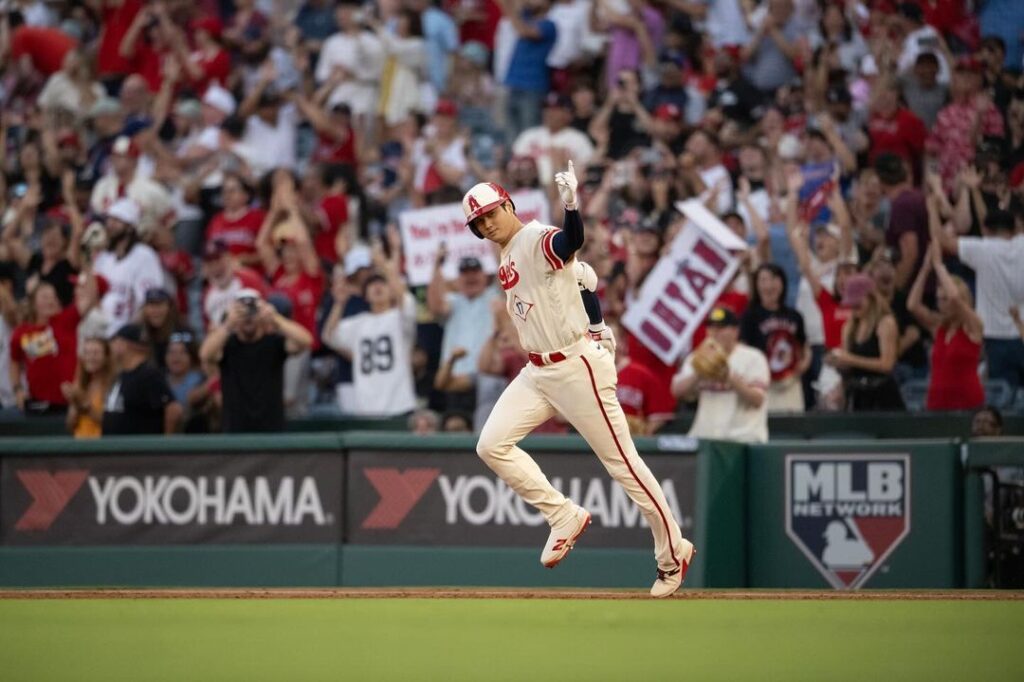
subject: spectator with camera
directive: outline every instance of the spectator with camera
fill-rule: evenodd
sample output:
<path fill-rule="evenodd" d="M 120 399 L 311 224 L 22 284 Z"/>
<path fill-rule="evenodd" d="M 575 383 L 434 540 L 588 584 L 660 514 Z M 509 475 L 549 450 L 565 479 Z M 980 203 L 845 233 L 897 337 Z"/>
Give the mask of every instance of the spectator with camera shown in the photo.
<path fill-rule="evenodd" d="M 150 350 L 141 325 L 132 323 L 124 325 L 116 331 L 110 342 L 112 358 L 119 371 L 105 399 L 102 426 L 103 436 L 118 435 L 169 434 L 178 431 L 182 414 L 182 406 L 175 401 L 163 373 L 149 361 Z"/>
<path fill-rule="evenodd" d="M 762 352 L 741 342 L 739 318 L 728 307 L 715 307 L 706 320 L 708 339 L 685 359 L 681 371 L 672 379 L 672 394 L 680 400 L 698 400 L 697 411 L 689 435 L 693 437 L 741 442 L 764 442 L 768 441 L 767 410 L 767 391 L 770 380 L 770 372 L 767 360 Z"/>
<path fill-rule="evenodd" d="M 308 350 L 312 345 L 312 336 L 302 325 L 282 317 L 255 289 L 242 289 L 237 294 L 224 322 L 210 331 L 199 352 L 203 363 L 219 366 L 223 408 L 223 430 L 228 433 L 249 432 L 274 432 L 284 430 L 285 420 L 283 376 L 285 362 L 288 356 Z"/>

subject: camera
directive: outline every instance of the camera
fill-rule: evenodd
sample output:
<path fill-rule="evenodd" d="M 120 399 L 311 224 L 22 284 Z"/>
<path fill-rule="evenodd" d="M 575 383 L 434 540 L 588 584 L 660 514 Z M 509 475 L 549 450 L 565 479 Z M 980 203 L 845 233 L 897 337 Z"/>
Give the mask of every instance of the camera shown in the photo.
<path fill-rule="evenodd" d="M 247 318 L 253 318 L 257 316 L 258 312 L 258 300 L 253 297 L 246 297 L 239 300 L 245 308 L 245 313 Z"/>

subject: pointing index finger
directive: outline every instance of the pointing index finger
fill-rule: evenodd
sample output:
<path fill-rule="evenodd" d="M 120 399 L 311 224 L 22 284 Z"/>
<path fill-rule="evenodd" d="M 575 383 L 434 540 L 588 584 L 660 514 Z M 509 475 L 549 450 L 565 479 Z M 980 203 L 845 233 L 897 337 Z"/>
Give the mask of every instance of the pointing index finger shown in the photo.
<path fill-rule="evenodd" d="M 574 167 L 573 162 L 574 161 L 570 160 L 568 162 L 568 166 L 567 170 L 569 174 L 574 174 Z"/>

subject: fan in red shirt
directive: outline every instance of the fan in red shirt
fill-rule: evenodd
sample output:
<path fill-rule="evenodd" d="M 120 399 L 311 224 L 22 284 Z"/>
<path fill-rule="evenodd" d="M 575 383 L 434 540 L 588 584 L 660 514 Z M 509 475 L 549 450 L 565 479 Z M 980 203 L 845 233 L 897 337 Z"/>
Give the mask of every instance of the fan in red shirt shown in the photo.
<path fill-rule="evenodd" d="M 502 16 L 501 7 L 493 0 L 446 0 L 444 7 L 445 12 L 453 16 L 459 26 L 459 32 L 460 44 L 465 44 L 471 41 L 475 41 L 483 44 L 490 50 L 494 49 L 496 30 Z"/>
<path fill-rule="evenodd" d="M 337 166 L 322 166 L 310 170 L 303 179 L 303 194 L 308 206 L 312 207 L 313 244 L 318 257 L 324 262 L 332 265 L 337 263 L 339 259 L 338 237 L 349 221 L 348 198 L 345 192 L 346 186 L 343 169 Z"/>
<path fill-rule="evenodd" d="M 184 64 L 186 72 L 196 93 L 202 95 L 211 84 L 226 85 L 231 71 L 231 63 L 230 56 L 220 43 L 223 27 L 218 19 L 211 17 L 191 21 L 189 28 L 195 47 Z"/>
<path fill-rule="evenodd" d="M 98 45 L 96 60 L 97 75 L 101 78 L 126 75 L 132 71 L 129 60 L 122 56 L 120 49 L 124 37 L 143 5 L 142 0 L 101 0 L 101 32 Z"/>
<path fill-rule="evenodd" d="M 138 74 L 144 78 L 150 91 L 154 93 L 159 92 L 163 77 L 163 63 L 166 58 L 176 58 L 174 45 L 183 45 L 184 39 L 180 31 L 171 21 L 161 5 L 152 5 L 144 8 L 136 14 L 131 26 L 125 34 L 119 47 L 119 54 L 126 61 L 129 73 Z"/>
<path fill-rule="evenodd" d="M 975 410 L 985 404 L 985 393 L 977 372 L 983 341 L 983 323 L 973 307 L 971 292 L 964 280 L 949 273 L 942 261 L 941 252 L 936 248 L 930 248 L 908 296 L 907 307 L 934 339 L 931 357 L 931 371 L 926 402 L 926 410 Z M 933 310 L 923 303 L 925 284 L 934 268 L 939 284 L 936 294 L 937 310 Z"/>
<path fill-rule="evenodd" d="M 73 381 L 77 362 L 77 327 L 83 315 L 96 303 L 94 278 L 83 278 L 83 284 L 76 288 L 76 301 L 62 310 L 55 288 L 48 282 L 40 282 L 32 292 L 29 299 L 30 320 L 17 326 L 13 332 L 10 345 L 11 376 L 20 376 L 23 370 L 27 381 L 27 392 L 19 385 L 15 388 L 19 406 L 27 412 L 35 414 L 61 412 L 66 408 L 67 402 L 60 384 Z"/>
<path fill-rule="evenodd" d="M 307 227 L 303 222 L 292 175 L 288 171 L 280 170 L 273 175 L 273 196 L 268 218 L 264 221 L 257 239 L 257 246 L 265 271 L 271 275 L 272 288 L 287 295 L 293 306 L 292 319 L 310 332 L 314 338 L 313 351 L 318 350 L 320 342 L 316 327 L 316 314 L 325 286 L 325 279 Z"/>
<path fill-rule="evenodd" d="M 632 435 L 650 435 L 656 432 L 675 416 L 676 402 L 669 389 L 654 370 L 646 365 L 630 357 L 628 344 L 618 344 L 616 348 L 616 364 L 618 375 L 616 394 L 626 416 Z M 611 325 L 617 338 L 621 338 L 622 328 L 615 329 L 616 325 Z"/>
<path fill-rule="evenodd" d="M 226 173 L 221 186 L 221 195 L 223 210 L 213 216 L 206 228 L 206 242 L 222 241 L 227 246 L 228 250 L 243 265 L 259 268 L 262 262 L 256 248 L 256 240 L 266 215 L 265 211 L 251 206 L 252 190 L 238 174 Z"/>
<path fill-rule="evenodd" d="M 872 163 L 876 157 L 884 153 L 893 153 L 910 162 L 913 168 L 919 167 L 925 144 L 927 130 L 922 120 L 908 109 L 900 105 L 900 85 L 894 78 L 887 78 L 877 81 L 873 109 L 868 126 L 870 141 L 870 159 Z"/>
<path fill-rule="evenodd" d="M 13 62 L 24 56 L 29 57 L 35 70 L 48 77 L 60 71 L 66 54 L 77 46 L 77 41 L 60 30 L 46 27 L 21 25 L 13 30 L 10 40 L 10 56 Z"/>
<path fill-rule="evenodd" d="M 308 99 L 300 95 L 295 97 L 294 101 L 300 111 L 317 133 L 317 142 L 310 159 L 314 163 L 345 164 L 355 167 L 358 163 L 355 133 L 352 124 L 351 110 L 348 104 L 341 102 L 335 104 L 326 112 Z"/>

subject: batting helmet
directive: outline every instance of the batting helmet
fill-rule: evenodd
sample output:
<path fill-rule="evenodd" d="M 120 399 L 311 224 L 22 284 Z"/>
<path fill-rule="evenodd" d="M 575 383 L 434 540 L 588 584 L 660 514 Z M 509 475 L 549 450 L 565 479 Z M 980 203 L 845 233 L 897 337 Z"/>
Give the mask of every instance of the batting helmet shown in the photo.
<path fill-rule="evenodd" d="M 473 224 L 474 220 L 496 208 L 505 202 L 511 200 L 507 192 L 500 186 L 494 183 L 478 183 L 465 194 L 462 204 L 466 218 L 466 224 L 479 239 L 485 238 Z"/>

